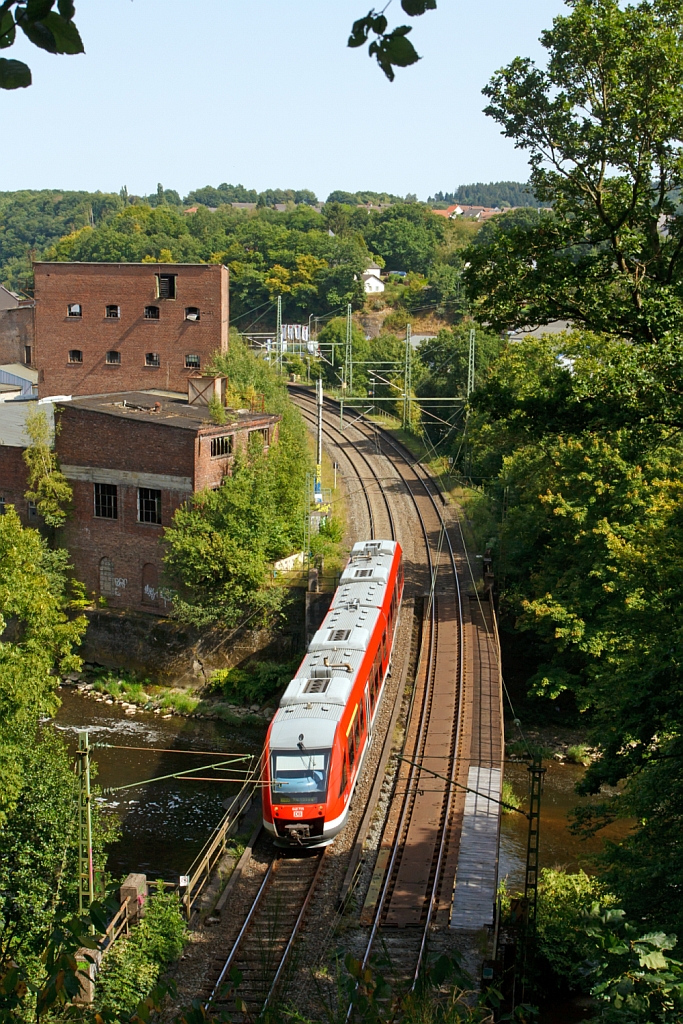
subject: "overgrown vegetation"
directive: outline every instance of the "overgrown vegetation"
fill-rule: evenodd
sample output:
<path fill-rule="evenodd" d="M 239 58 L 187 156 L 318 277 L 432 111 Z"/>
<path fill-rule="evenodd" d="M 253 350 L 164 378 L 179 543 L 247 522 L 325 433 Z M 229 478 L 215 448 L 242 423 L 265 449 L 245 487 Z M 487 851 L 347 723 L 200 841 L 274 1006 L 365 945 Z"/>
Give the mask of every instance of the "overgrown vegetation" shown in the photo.
<path fill-rule="evenodd" d="M 178 958 L 185 944 L 186 928 L 181 915 L 181 906 L 176 892 L 165 892 L 161 881 L 145 904 L 144 917 L 131 931 L 130 935 L 119 940 L 104 956 L 97 978 L 95 1007 L 100 1011 L 107 1010 L 117 1019 L 126 1020 L 132 1015 L 139 1003 L 147 997 L 154 988 L 165 968 Z"/>
<path fill-rule="evenodd" d="M 213 673 L 208 686 L 212 692 L 221 694 L 226 700 L 234 704 L 255 704 L 262 705 L 282 691 L 290 681 L 299 663 L 299 659 L 285 663 L 268 661 L 253 662 L 241 668 L 219 669 Z"/>
<path fill-rule="evenodd" d="M 173 525 L 164 532 L 166 571 L 178 588 L 174 604 L 177 615 L 199 626 L 218 621 L 231 626 L 251 615 L 279 612 L 288 593 L 272 580 L 272 562 L 302 548 L 306 473 L 310 465 L 305 428 L 299 412 L 290 404 L 284 384 L 267 363 L 254 357 L 234 334 L 228 354 L 216 358 L 216 368 L 227 375 L 230 385 L 230 401 L 242 405 L 258 393 L 264 394 L 267 410 L 280 413 L 279 440 L 266 452 L 254 442 L 246 455 L 237 453 L 231 475 L 225 477 L 219 490 L 198 492 L 174 514 Z"/>

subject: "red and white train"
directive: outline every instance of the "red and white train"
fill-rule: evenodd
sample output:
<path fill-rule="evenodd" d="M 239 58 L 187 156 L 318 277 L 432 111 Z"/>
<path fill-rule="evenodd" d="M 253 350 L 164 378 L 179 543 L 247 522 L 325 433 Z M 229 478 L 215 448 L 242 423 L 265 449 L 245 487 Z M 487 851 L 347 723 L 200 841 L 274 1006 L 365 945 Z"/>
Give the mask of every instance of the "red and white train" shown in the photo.
<path fill-rule="evenodd" d="M 355 544 L 321 628 L 317 631 L 302 662 L 282 698 L 267 735 L 264 754 L 263 823 L 278 845 L 314 847 L 329 844 L 346 822 L 355 785 L 372 738 L 374 724 L 389 669 L 404 583 L 401 547 L 396 541 L 374 540 Z"/>

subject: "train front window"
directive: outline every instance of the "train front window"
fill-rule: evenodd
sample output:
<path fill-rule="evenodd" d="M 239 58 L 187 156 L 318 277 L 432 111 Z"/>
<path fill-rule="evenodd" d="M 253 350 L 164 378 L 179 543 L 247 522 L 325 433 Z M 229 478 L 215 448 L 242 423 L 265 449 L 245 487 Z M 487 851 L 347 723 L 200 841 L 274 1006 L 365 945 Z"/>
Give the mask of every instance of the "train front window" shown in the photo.
<path fill-rule="evenodd" d="M 325 802 L 326 796 L 330 754 L 330 750 L 308 751 L 295 752 L 273 751 L 271 758 L 272 800 L 274 804 L 290 805 L 295 804 L 313 804 Z"/>

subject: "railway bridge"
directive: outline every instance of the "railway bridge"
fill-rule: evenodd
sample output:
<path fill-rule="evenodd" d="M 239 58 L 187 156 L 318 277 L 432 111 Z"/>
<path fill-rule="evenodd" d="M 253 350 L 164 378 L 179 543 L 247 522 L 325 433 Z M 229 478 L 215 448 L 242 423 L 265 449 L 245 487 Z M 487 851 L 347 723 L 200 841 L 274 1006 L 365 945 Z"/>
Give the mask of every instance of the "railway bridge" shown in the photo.
<path fill-rule="evenodd" d="M 430 950 L 458 949 L 475 972 L 492 932 L 497 875 L 503 748 L 502 681 L 495 615 L 467 546 L 461 514 L 444 500 L 429 472 L 395 439 L 361 416 L 341 428 L 338 405 L 326 399 L 323 411 L 323 443 L 340 467 L 344 481 L 351 539 L 392 538 L 404 548 L 405 587 L 402 617 L 396 635 L 393 670 L 378 717 L 374 739 L 357 786 L 349 822 L 330 847 L 293 856 L 274 849 L 265 835 L 256 836 L 237 867 L 221 922 L 199 935 L 178 980 L 181 997 L 206 999 L 217 1009 L 235 1001 L 230 982 L 236 968 L 242 977 L 238 994 L 256 1017 L 278 993 L 305 1005 L 311 971 L 323 966 L 338 942 L 339 923 L 344 920 L 344 943 L 365 964 L 381 947 L 390 957 L 396 977 L 409 986 L 416 980 Z M 291 387 L 291 395 L 312 431 L 317 428 L 315 397 L 308 388 Z"/>

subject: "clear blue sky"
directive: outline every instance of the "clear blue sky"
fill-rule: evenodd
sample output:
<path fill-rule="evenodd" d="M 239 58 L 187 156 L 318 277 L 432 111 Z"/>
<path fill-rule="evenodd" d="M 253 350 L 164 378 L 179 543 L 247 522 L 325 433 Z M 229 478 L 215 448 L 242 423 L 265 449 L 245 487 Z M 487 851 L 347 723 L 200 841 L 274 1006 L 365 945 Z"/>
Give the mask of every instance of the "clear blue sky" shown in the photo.
<path fill-rule="evenodd" d="M 557 0 L 478 0 L 439 0 L 439 10 L 408 20 L 394 0 L 387 12 L 391 24 L 412 23 L 414 44 L 424 59 L 411 68 L 397 70 L 397 80 L 391 85 L 365 51 L 348 49 L 345 44 L 352 21 L 366 13 L 371 0 L 77 0 L 76 20 L 85 43 L 86 55 L 56 56 L 43 53 L 22 39 L 3 55 L 28 60 L 35 82 L 29 89 L 0 93 L 0 116 L 4 127 L 0 174 L 0 190 L 42 187 L 116 191 L 124 184 L 137 195 L 154 190 L 158 181 L 184 194 L 193 187 L 228 182 L 262 190 L 269 187 L 312 188 L 323 200 L 332 189 L 414 192 L 419 198 L 469 182 L 527 178 L 527 160 L 482 112 L 481 89 L 495 70 L 521 54 L 544 59 L 537 37 L 563 7 Z"/>

